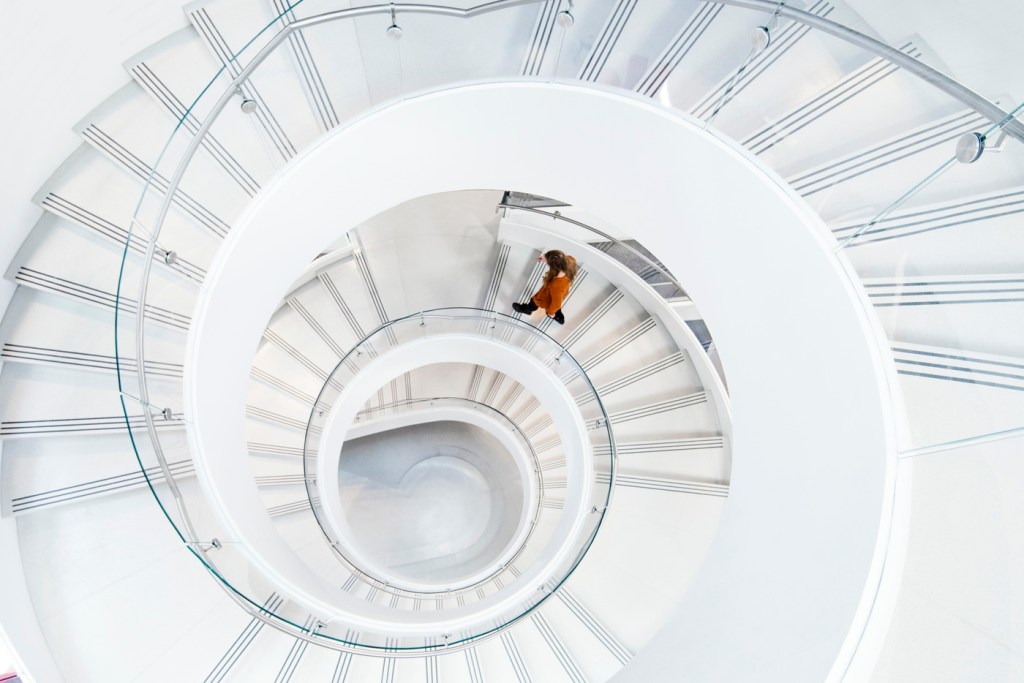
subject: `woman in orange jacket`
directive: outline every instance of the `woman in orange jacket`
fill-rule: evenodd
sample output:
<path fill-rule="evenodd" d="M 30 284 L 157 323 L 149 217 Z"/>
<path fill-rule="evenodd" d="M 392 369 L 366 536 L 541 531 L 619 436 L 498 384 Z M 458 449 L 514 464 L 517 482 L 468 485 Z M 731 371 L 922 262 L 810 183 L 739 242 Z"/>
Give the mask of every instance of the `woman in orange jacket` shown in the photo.
<path fill-rule="evenodd" d="M 530 314 L 540 308 L 545 309 L 546 314 L 560 324 L 564 324 L 565 320 L 561 307 L 568 293 L 577 272 L 577 266 L 575 258 L 557 250 L 551 250 L 538 257 L 538 262 L 545 263 L 550 267 L 543 279 L 542 286 L 533 296 L 530 302 L 525 304 L 513 303 L 512 307 L 517 313 Z"/>

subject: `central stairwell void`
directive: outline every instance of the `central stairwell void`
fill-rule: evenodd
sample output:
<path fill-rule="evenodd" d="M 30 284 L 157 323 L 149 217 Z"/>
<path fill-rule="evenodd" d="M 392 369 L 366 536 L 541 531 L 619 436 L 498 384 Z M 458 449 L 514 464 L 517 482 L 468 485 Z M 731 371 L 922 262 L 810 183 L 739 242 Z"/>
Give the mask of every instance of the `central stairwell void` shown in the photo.
<path fill-rule="evenodd" d="M 401 428 L 359 439 L 347 439 L 339 479 L 341 502 L 352 533 L 348 540 L 378 570 L 372 573 L 379 576 L 386 571 L 393 586 L 402 580 L 440 585 L 450 582 L 460 583 L 490 567 L 491 561 L 513 541 L 526 509 L 521 492 L 524 486 L 512 456 L 497 439 L 481 429 L 454 420 Z"/>
<path fill-rule="evenodd" d="M 196 530 L 197 538 L 220 534 L 209 563 L 233 544 L 261 553 L 238 567 L 269 565 L 286 552 L 298 556 L 303 567 L 274 577 L 321 607 L 295 621 L 282 607 L 255 613 L 298 637 L 345 652 L 399 659 L 472 648 L 476 658 L 497 635 L 508 648 L 527 623 L 548 630 L 548 618 L 562 624 L 544 636 L 553 643 L 577 642 L 589 654 L 581 664 L 565 649 L 564 660 L 591 678 L 609 676 L 657 629 L 657 617 L 681 595 L 713 537 L 730 465 L 716 405 L 726 405 L 721 381 L 688 326 L 646 281 L 606 254 L 608 234 L 593 230 L 574 247 L 581 267 L 566 305 L 571 314 L 564 328 L 538 314 L 534 319 L 511 313 L 510 303 L 537 288 L 542 270 L 535 257 L 560 235 L 529 224 L 534 216 L 498 206 L 501 192 L 466 191 L 414 199 L 360 225 L 303 271 L 265 328 L 246 390 L 248 466 L 262 506 L 251 514 L 269 519 L 283 542 L 274 548 L 235 504 L 210 513 L 206 501 L 188 498 L 189 517 L 230 518 L 238 535 L 215 528 Z M 663 605 L 612 630 L 602 624 L 616 609 L 600 586 L 623 579 L 617 554 L 627 531 L 598 533 L 612 509 L 612 486 L 636 490 L 636 501 L 617 505 L 629 518 L 664 527 L 664 515 L 678 520 L 674 537 L 643 546 L 643 562 L 682 573 L 645 599 Z M 432 501 L 405 494 L 426 476 L 454 477 L 462 487 Z M 218 481 L 217 464 L 201 465 L 200 480 L 225 500 L 240 486 L 237 471 Z M 489 448 L 465 449 L 445 436 L 469 429 L 485 434 Z M 217 575 L 239 593 L 252 586 L 247 572 L 217 566 Z M 421 308 L 436 298 L 461 306 Z M 570 598 L 575 619 L 557 616 Z"/>
<path fill-rule="evenodd" d="M 3 324 L 4 508 L 19 517 L 19 548 L 42 639 L 66 680 L 557 681 L 737 680 L 862 680 L 872 671 L 907 673 L 900 653 L 924 612 L 896 594 L 917 575 L 906 537 L 928 523 L 911 516 L 910 477 L 919 456 L 991 448 L 1020 433 L 1021 350 L 1016 320 L 1020 234 L 1009 222 L 1020 212 L 1020 124 L 1005 97 L 991 103 L 916 61 L 930 49 L 913 37 L 894 49 L 847 28 L 859 19 L 840 3 L 503 0 L 470 7 L 202 0 L 185 7 L 190 24 L 126 63 L 131 79 L 75 128 L 84 141 L 36 197 L 45 214 L 7 273 L 20 287 Z M 575 255 L 581 268 L 565 305 L 566 325 L 511 310 L 539 286 L 538 254 L 553 247 Z M 133 629 L 140 611 L 160 617 Z"/>
<path fill-rule="evenodd" d="M 734 407 L 749 404 L 747 440 L 768 454 L 762 467 L 775 473 L 768 498 L 774 498 L 786 467 L 807 468 L 802 456 L 785 464 L 796 426 L 789 412 L 797 402 L 816 419 L 798 426 L 804 440 L 816 431 L 847 434 L 852 467 L 819 475 L 884 487 L 879 447 L 888 436 L 882 412 L 866 411 L 852 418 L 826 411 L 818 376 L 787 374 L 787 405 L 770 404 L 779 391 L 749 377 L 744 366 L 761 367 L 765 353 L 775 354 L 779 369 L 796 366 L 778 323 L 737 284 L 771 273 L 793 306 L 828 300 L 838 318 L 828 330 L 805 323 L 797 333 L 847 348 L 843 394 L 861 392 L 864 404 L 880 400 L 874 355 L 863 339 L 864 313 L 800 208 L 749 163 L 686 122 L 621 98 L 569 88 L 515 84 L 478 86 L 405 100 L 335 132 L 283 173 L 241 219 L 210 267 L 190 333 L 182 411 L 193 417 L 190 441 L 210 510 L 203 518 L 222 521 L 226 554 L 260 571 L 301 612 L 270 617 L 297 638 L 397 659 L 474 646 L 524 623 L 539 624 L 565 588 L 609 643 L 603 659 L 564 653 L 570 671 L 603 678 L 659 629 L 651 609 L 635 633 L 617 616 L 617 628 L 601 624 L 611 596 L 572 587 L 609 585 L 592 553 L 594 544 L 622 545 L 622 536 L 604 529 L 604 517 L 618 509 L 625 519 L 641 513 L 611 495 L 624 462 L 631 466 L 623 475 L 639 491 L 715 492 L 729 477 L 720 461 L 725 433 L 744 443 L 733 427 L 671 429 L 668 415 L 703 394 L 720 416 L 729 414 L 720 377 L 691 330 L 662 295 L 600 246 L 617 236 L 636 237 L 655 254 L 679 254 L 681 244 L 692 245 L 687 259 L 665 257 L 656 268 L 690 275 L 675 289 L 694 296 L 716 342 L 737 361 L 727 369 Z M 516 560 L 480 577 L 486 583 L 448 586 L 456 597 L 440 601 L 424 587 L 380 578 L 346 586 L 337 559 L 359 577 L 372 574 L 370 563 L 346 540 L 353 536 L 335 490 L 322 486 L 336 476 L 348 428 L 365 409 L 421 397 L 414 372 L 420 365 L 461 362 L 481 369 L 445 377 L 446 386 L 488 387 L 485 399 L 538 441 L 540 515 Z M 740 221 L 708 196 L 679 204 L 669 193 L 638 207 L 631 200 L 648 180 L 639 174 L 632 185 L 617 177 L 617 194 L 582 169 L 594 163 L 597 128 L 537 134 L 553 112 L 561 119 L 619 122 L 637 134 L 600 150 L 614 161 L 657 138 L 663 147 L 656 167 L 669 170 L 672 158 L 704 161 L 708 183 L 730 182 L 755 204 L 761 224 L 779 226 L 771 251 L 805 254 L 831 285 L 808 293 L 797 276 L 786 286 L 763 254 L 735 253 L 726 230 L 706 228 Z M 287 509 L 279 493 L 268 507 L 257 490 L 240 484 L 239 470 L 252 462 L 241 443 L 273 441 L 252 431 L 229 406 L 243 401 L 254 379 L 264 385 L 286 376 L 312 412 L 302 449 L 307 496 L 326 545 L 287 561 L 291 548 L 265 511 Z M 422 229 L 413 237 L 399 229 L 400 219 L 376 219 L 400 200 L 414 222 L 417 198 L 463 193 L 474 186 L 523 188 L 571 206 L 587 206 L 609 229 L 587 230 L 585 222 L 503 208 L 487 235 L 487 250 Z M 828 591 L 847 580 L 852 590 L 828 619 L 852 619 L 875 549 L 880 496 L 849 498 L 819 491 L 820 507 L 840 511 L 849 535 L 867 540 L 830 559 L 846 568 L 828 577 Z M 575 254 L 583 268 L 567 307 L 573 314 L 564 329 L 495 310 L 536 290 L 541 272 L 533 257 L 549 247 Z M 820 551 L 804 537 L 812 530 L 803 512 L 769 507 L 756 495 L 731 502 L 739 519 L 718 534 L 723 548 L 747 545 L 722 534 L 749 535 L 769 523 L 777 539 L 792 535 L 814 556 Z M 687 616 L 707 634 L 732 627 L 717 607 L 696 605 Z M 290 367 L 243 366 L 238 339 L 271 338 L 255 352 Z M 478 156 L 498 133 L 517 141 L 518 156 L 485 161 Z M 702 575 L 713 582 L 741 570 L 765 576 L 765 569 L 729 550 L 718 560 L 742 565 Z M 381 166 L 376 158 L 382 135 L 410 151 L 413 161 Z M 662 605 L 673 605 L 697 588 L 677 578 L 657 587 Z M 691 222 L 668 236 L 656 223 L 683 204 Z M 633 441 L 616 432 L 616 418 L 652 416 Z M 788 573 L 807 560 L 784 543 L 772 571 Z M 558 170 L 540 168 L 541 157 L 557 140 L 569 160 Z M 656 567 L 652 551 L 666 543 L 651 540 L 629 558 Z M 349 187 L 360 202 L 330 203 L 328 186 Z M 356 227 L 349 246 L 331 251 L 339 224 Z M 715 323 L 717 312 L 746 310 L 746 324 Z M 693 547 L 686 562 L 706 568 L 716 560 Z M 747 618 L 764 621 L 767 612 L 746 595 Z M 815 614 L 821 595 L 804 585 L 802 601 Z M 311 357 L 317 343 L 325 354 L 335 347 L 334 368 Z M 701 515 L 703 530 L 696 535 L 712 539 L 717 516 Z M 569 629 L 539 627 L 550 639 L 572 641 Z M 285 325 L 307 329 L 304 343 L 281 332 Z M 487 272 L 467 294 L 465 273 Z M 378 327 L 350 324 L 361 309 Z M 321 371 L 299 371 L 302 353 Z M 720 600 L 723 589 L 712 586 L 703 596 Z M 681 167 L 666 174 L 682 181 L 689 172 Z M 286 414 L 282 407 L 259 406 L 262 412 Z M 429 172 L 443 152 L 450 162 Z M 437 299 L 462 305 L 437 307 Z M 502 194 L 492 193 L 491 212 Z M 284 301 L 277 309 L 260 302 Z"/>

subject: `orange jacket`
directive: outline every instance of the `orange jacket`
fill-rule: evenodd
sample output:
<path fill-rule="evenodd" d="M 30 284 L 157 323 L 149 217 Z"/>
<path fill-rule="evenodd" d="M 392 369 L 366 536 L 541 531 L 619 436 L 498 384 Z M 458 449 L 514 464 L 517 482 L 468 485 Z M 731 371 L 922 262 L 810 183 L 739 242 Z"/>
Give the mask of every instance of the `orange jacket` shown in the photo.
<path fill-rule="evenodd" d="M 542 285 L 541 289 L 534 294 L 532 298 L 533 303 L 539 307 L 545 309 L 548 315 L 553 315 L 560 310 L 565 298 L 569 291 L 571 285 L 568 277 L 556 277 L 546 284 Z"/>

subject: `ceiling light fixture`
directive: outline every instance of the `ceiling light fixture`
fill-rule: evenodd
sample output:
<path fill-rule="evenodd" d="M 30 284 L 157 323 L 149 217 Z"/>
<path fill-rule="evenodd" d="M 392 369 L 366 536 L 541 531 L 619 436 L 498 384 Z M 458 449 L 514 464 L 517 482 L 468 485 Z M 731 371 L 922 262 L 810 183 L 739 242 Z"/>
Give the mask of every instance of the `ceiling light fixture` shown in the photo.
<path fill-rule="evenodd" d="M 760 53 L 767 49 L 771 42 L 771 33 L 778 25 L 780 19 L 780 15 L 784 2 L 780 0 L 772 14 L 764 25 L 754 27 L 750 35 L 751 43 L 752 56 Z"/>
<path fill-rule="evenodd" d="M 258 108 L 258 103 L 253 99 L 245 95 L 240 86 L 236 91 L 236 92 L 241 99 L 240 108 L 243 113 L 248 114 L 255 113 Z"/>
<path fill-rule="evenodd" d="M 397 40 L 401 38 L 404 33 L 402 28 L 397 24 L 396 15 L 396 9 L 393 2 L 390 9 L 391 15 L 391 25 L 386 30 L 386 35 L 390 38 Z"/>
<path fill-rule="evenodd" d="M 556 18 L 557 24 L 564 29 L 568 29 L 574 25 L 574 17 L 571 11 L 574 7 L 574 0 L 568 0 L 568 9 L 559 12 Z"/>
<path fill-rule="evenodd" d="M 755 26 L 751 33 L 751 47 L 755 54 L 764 51 L 770 45 L 771 39 L 771 34 L 768 26 Z"/>

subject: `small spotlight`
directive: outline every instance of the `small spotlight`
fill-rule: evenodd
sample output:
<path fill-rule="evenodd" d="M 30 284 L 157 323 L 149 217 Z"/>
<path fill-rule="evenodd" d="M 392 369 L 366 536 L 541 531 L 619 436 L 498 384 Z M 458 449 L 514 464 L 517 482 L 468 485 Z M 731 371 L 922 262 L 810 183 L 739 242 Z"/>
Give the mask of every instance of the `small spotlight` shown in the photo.
<path fill-rule="evenodd" d="M 246 114 L 251 114 L 257 111 L 258 107 L 257 102 L 253 99 L 247 97 L 243 97 L 240 107 L 241 111 Z"/>
<path fill-rule="evenodd" d="M 386 35 L 393 40 L 397 40 L 401 39 L 404 33 L 401 27 L 397 24 L 396 11 L 393 1 L 390 8 L 391 24 L 386 30 Z"/>
<path fill-rule="evenodd" d="M 976 132 L 965 133 L 958 139 L 955 152 L 957 160 L 961 163 L 968 164 L 973 163 L 980 158 L 985 149 L 986 137 Z"/>
<path fill-rule="evenodd" d="M 758 53 L 763 51 L 770 45 L 771 39 L 771 34 L 769 28 L 766 26 L 756 26 L 751 33 L 751 46 L 754 51 Z"/>
<path fill-rule="evenodd" d="M 560 12 L 556 16 L 556 23 L 564 29 L 568 29 L 574 25 L 575 19 L 572 13 L 575 4 L 574 0 L 568 0 L 566 9 Z"/>

